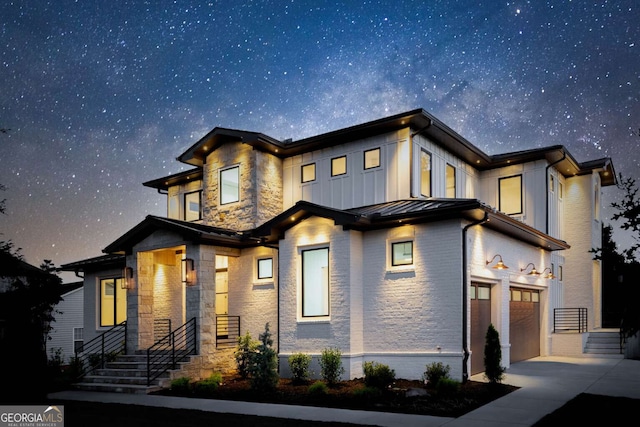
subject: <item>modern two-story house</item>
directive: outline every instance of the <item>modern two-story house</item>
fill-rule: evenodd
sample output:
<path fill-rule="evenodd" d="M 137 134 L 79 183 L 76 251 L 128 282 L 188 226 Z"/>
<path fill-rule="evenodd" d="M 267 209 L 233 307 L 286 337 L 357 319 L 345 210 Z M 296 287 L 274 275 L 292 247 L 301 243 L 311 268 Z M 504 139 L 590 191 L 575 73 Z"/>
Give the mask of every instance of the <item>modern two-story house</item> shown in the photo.
<path fill-rule="evenodd" d="M 167 198 L 167 217 L 150 216 L 104 248 L 105 256 L 68 264 L 62 268 L 83 273 L 85 302 L 84 342 L 125 321 L 127 353 L 148 349 L 164 334 L 192 321 L 195 343 L 191 375 L 202 375 L 234 363 L 228 346 L 247 331 L 256 339 L 268 322 L 276 344 L 281 376 L 288 376 L 287 357 L 300 351 L 318 358 L 324 348 L 340 349 L 347 378 L 361 377 L 363 361 L 386 363 L 402 378 L 419 378 L 432 361 L 450 365 L 452 377 L 462 381 L 483 370 L 483 350 L 487 328 L 491 322 L 500 333 L 504 365 L 540 355 L 582 353 L 586 334 L 601 327 L 601 266 L 588 251 L 601 245 L 600 198 L 602 188 L 617 183 L 613 163 L 607 158 L 579 163 L 563 145 L 489 156 L 426 111 L 419 109 L 301 140 L 281 141 L 260 133 L 215 127 L 176 159 L 191 166 L 190 170 L 143 183 Z M 575 328 L 577 334 L 563 333 Z"/>

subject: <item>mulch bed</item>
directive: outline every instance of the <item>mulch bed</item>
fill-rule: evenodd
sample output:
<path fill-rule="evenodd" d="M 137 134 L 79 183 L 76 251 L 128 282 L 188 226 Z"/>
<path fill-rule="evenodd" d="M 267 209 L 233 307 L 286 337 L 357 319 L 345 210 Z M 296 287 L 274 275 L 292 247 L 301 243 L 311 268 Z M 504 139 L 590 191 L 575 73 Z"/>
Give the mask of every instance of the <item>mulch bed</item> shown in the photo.
<path fill-rule="evenodd" d="M 327 394 L 313 394 L 308 391 L 312 381 L 302 384 L 295 384 L 289 379 L 280 379 L 277 390 L 267 393 L 260 393 L 252 390 L 250 380 L 235 377 L 223 378 L 223 382 L 216 390 L 203 394 L 197 394 L 193 391 L 179 394 L 171 390 L 161 390 L 158 394 L 229 400 L 300 405 L 391 412 L 451 417 L 458 417 L 507 394 L 517 389 L 517 387 L 504 384 L 490 384 L 482 382 L 469 381 L 461 385 L 459 391 L 455 393 L 443 394 L 432 388 L 426 387 L 421 381 L 398 379 L 389 389 L 377 392 L 372 390 L 362 391 L 365 387 L 363 379 L 343 381 L 328 389 Z M 423 390 L 425 395 L 406 397 L 407 389 L 417 391 Z"/>

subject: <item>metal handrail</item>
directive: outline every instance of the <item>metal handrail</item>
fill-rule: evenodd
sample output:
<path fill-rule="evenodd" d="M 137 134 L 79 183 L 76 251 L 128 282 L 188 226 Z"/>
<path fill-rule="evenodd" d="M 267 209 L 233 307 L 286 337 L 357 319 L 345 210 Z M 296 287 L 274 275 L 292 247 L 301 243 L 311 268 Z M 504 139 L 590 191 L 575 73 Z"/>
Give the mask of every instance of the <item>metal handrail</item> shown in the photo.
<path fill-rule="evenodd" d="M 80 349 L 75 351 L 75 360 L 78 365 L 78 379 L 98 369 L 104 368 L 107 362 L 113 361 L 118 354 L 126 354 L 127 321 L 114 326 L 108 330 L 82 345 Z"/>
<path fill-rule="evenodd" d="M 556 308 L 554 311 L 554 332 L 568 332 L 572 331 L 578 333 L 587 332 L 588 328 L 587 319 L 588 319 L 587 312 L 587 308 Z"/>
<path fill-rule="evenodd" d="M 150 386 L 151 382 L 170 369 L 176 369 L 177 363 L 187 356 L 193 354 L 197 354 L 196 327 L 196 318 L 193 318 L 187 322 L 159 340 L 147 349 L 147 385 Z"/>
<path fill-rule="evenodd" d="M 237 339 L 240 335 L 240 316 L 220 315 L 216 315 L 216 348 L 225 347 L 234 347 L 237 343 Z"/>

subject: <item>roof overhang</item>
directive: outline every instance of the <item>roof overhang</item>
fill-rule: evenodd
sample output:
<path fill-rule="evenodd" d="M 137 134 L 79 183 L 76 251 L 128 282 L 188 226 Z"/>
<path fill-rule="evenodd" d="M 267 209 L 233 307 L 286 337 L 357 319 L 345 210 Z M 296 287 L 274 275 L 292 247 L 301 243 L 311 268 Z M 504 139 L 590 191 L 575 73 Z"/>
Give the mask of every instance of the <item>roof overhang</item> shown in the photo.
<path fill-rule="evenodd" d="M 177 185 L 184 184 L 197 180 L 201 180 L 203 177 L 203 171 L 201 167 L 192 169 L 164 177 L 144 182 L 142 185 L 164 191 L 167 191 L 169 187 Z"/>
<path fill-rule="evenodd" d="M 78 261 L 61 265 L 58 269 L 60 271 L 82 272 L 101 270 L 114 268 L 124 268 L 126 260 L 124 254 L 107 254 Z"/>

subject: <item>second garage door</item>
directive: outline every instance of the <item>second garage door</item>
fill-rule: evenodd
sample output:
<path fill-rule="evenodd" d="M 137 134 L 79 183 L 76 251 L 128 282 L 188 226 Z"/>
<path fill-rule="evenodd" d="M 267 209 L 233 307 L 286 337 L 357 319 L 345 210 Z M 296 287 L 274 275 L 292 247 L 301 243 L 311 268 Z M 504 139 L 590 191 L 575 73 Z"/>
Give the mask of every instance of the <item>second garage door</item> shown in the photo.
<path fill-rule="evenodd" d="M 510 338 L 511 350 L 510 359 L 511 363 L 532 358 L 540 355 L 540 296 L 539 291 L 535 290 L 520 288 L 510 288 Z"/>

